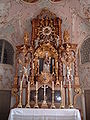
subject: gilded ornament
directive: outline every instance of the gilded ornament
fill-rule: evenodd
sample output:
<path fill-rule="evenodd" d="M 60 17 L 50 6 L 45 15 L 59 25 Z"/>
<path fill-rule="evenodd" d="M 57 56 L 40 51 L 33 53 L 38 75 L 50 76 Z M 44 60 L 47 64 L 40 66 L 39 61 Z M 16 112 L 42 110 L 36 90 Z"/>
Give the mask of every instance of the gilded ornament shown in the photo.
<path fill-rule="evenodd" d="M 70 41 L 70 36 L 67 30 L 65 30 L 63 36 L 65 44 L 66 43 Z"/>

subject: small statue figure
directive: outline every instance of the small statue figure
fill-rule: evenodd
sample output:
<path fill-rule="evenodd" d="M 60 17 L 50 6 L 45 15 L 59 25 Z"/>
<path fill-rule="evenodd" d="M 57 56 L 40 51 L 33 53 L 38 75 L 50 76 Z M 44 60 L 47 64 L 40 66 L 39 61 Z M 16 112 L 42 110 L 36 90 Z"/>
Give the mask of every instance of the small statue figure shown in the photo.
<path fill-rule="evenodd" d="M 46 72 L 50 72 L 50 60 L 48 56 L 48 53 L 46 52 L 44 63 L 43 67 L 43 71 Z"/>
<path fill-rule="evenodd" d="M 21 64 L 23 69 L 22 71 L 23 77 L 22 75 L 22 79 L 23 81 L 25 77 L 28 83 L 29 70 L 30 72 L 29 59 L 27 58 L 26 57 L 25 62 L 24 64 L 19 58 L 19 64 Z"/>

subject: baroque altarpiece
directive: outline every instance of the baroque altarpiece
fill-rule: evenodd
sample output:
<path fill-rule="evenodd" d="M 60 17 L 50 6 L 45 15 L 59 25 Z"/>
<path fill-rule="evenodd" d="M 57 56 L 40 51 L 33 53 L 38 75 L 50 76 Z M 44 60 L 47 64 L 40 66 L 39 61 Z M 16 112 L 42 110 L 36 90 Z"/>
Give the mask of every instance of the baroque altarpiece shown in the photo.
<path fill-rule="evenodd" d="M 31 42 L 29 39 L 27 31 L 24 36 L 24 44 L 16 46 L 16 71 L 14 79 L 14 82 L 12 90 L 12 94 L 15 96 L 16 100 L 14 107 L 20 107 L 20 108 L 24 107 L 31 108 L 29 107 L 42 108 L 67 108 L 67 107 L 71 108 L 75 107 L 77 103 L 77 99 L 80 94 L 81 90 L 80 88 L 78 75 L 77 66 L 76 51 L 77 45 L 75 44 L 70 43 L 70 38 L 69 34 L 67 30 L 64 31 L 63 36 L 62 34 L 62 30 L 61 28 L 62 24 L 62 20 L 54 14 L 48 10 L 44 8 L 38 16 L 31 21 L 32 25 L 32 35 Z M 23 105 L 23 98 L 25 102 Z M 24 93 L 25 95 L 22 94 Z"/>

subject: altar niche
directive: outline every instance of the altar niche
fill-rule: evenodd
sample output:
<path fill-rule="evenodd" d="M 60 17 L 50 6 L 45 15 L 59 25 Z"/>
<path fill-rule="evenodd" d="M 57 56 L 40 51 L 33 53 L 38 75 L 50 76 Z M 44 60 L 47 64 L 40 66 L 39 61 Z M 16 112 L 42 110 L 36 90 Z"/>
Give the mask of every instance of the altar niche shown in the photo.
<path fill-rule="evenodd" d="M 35 71 L 35 79 L 39 81 L 38 82 L 42 83 L 46 83 L 46 84 L 50 83 L 51 84 L 53 79 L 54 82 L 57 82 L 58 80 L 58 54 L 56 49 L 49 43 L 46 44 L 41 44 L 43 45 L 39 47 L 36 51 L 34 55 L 35 63 L 34 61 Z"/>
<path fill-rule="evenodd" d="M 39 74 L 40 74 L 44 71 L 45 73 L 45 71 L 50 73 L 51 75 L 52 73 L 55 74 L 55 60 L 52 56 L 51 58 L 47 57 L 48 53 L 46 53 L 45 60 L 43 59 L 45 58 L 39 58 Z"/>

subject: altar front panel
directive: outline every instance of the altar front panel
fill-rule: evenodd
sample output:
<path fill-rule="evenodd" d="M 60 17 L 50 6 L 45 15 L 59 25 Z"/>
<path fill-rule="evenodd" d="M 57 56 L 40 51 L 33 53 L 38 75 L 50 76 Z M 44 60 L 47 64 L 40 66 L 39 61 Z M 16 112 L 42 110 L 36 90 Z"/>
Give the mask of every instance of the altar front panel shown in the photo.
<path fill-rule="evenodd" d="M 21 108 L 15 108 L 14 110 L 13 108 L 10 112 L 10 114 L 8 120 L 81 120 L 81 119 L 80 115 L 79 110 L 75 109 L 27 109 L 23 108 L 25 109 Z"/>

